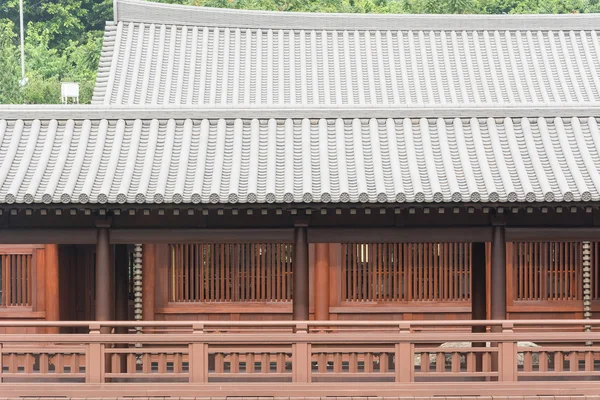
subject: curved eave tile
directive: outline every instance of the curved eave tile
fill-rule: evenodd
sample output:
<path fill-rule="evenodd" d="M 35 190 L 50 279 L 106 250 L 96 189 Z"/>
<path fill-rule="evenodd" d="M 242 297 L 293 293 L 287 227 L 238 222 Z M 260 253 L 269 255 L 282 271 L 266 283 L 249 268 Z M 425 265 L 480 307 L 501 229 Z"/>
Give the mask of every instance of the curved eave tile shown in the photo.
<path fill-rule="evenodd" d="M 600 200 L 600 131 L 597 118 L 556 118 L 455 119 L 365 119 L 143 120 L 0 120 L 0 204 L 47 204 L 72 203 L 85 204 L 186 204 L 362 203 L 366 204 L 498 202 L 587 202 Z"/>

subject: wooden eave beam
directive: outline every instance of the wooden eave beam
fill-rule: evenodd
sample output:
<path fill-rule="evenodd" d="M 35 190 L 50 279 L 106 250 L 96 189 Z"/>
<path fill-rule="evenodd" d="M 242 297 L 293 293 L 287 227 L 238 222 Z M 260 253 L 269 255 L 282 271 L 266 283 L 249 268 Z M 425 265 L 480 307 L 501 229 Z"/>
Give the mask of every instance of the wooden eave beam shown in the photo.
<path fill-rule="evenodd" d="M 405 227 L 393 228 L 312 228 L 308 227 L 308 243 L 350 243 L 355 242 L 382 243 L 443 242 L 480 242 L 491 241 L 492 235 L 492 227 L 440 227 L 418 228 Z"/>
<path fill-rule="evenodd" d="M 491 241 L 491 227 L 426 227 L 368 228 L 357 227 L 337 228 L 313 228 L 309 226 L 307 231 L 309 243 L 339 243 L 362 242 L 376 243 L 395 242 L 478 242 Z M 242 243 L 256 242 L 293 243 L 293 228 L 271 229 L 151 229 L 110 229 L 110 244 L 150 243 Z M 60 229 L 14 228 L 0 229 L 0 244 L 20 244 L 24 243 L 35 244 L 96 244 L 96 229 L 68 228 Z M 534 227 L 506 227 L 506 241 L 579 241 L 583 240 L 600 241 L 600 227 L 566 227 L 562 228 Z"/>
<path fill-rule="evenodd" d="M 293 228 L 287 229 L 110 229 L 110 244 L 149 243 L 233 243 L 256 242 L 289 243 L 293 242 Z M 96 244 L 96 229 L 31 229 L 27 228 L 17 229 L 0 229 L 0 244 L 19 244 L 23 243 L 42 244 L 50 243 L 57 244 Z"/>
<path fill-rule="evenodd" d="M 506 241 L 510 242 L 527 241 L 581 241 L 583 240 L 596 241 L 600 240 L 600 227 L 579 227 L 573 228 L 569 227 L 561 228 L 531 227 L 506 227 Z"/>
<path fill-rule="evenodd" d="M 83 229 L 79 228 L 71 229 L 46 229 L 12 228 L 0 229 L 0 243 L 3 244 L 91 244 L 96 244 L 96 229 Z"/>
<path fill-rule="evenodd" d="M 111 230 L 111 244 L 146 243 L 162 244 L 171 243 L 244 243 L 259 242 L 282 243 L 293 243 L 293 228 L 285 229 L 177 229 L 154 229 L 115 229 Z"/>

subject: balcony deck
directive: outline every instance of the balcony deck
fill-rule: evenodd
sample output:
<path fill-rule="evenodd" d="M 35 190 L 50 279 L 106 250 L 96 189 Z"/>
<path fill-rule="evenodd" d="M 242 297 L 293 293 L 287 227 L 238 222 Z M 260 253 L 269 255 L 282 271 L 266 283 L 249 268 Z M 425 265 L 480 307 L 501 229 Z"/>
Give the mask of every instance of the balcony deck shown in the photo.
<path fill-rule="evenodd" d="M 139 397 L 348 397 L 527 396 L 594 396 L 600 393 L 600 320 L 537 320 L 533 321 L 358 321 L 349 321 L 169 322 L 0 322 L 0 327 L 59 327 L 64 330 L 84 329 L 87 333 L 0 334 L 0 395 L 8 397 Z M 471 333 L 473 326 L 486 332 Z M 142 333 L 134 334 L 136 325 Z M 124 330 L 130 333 L 109 333 Z"/>

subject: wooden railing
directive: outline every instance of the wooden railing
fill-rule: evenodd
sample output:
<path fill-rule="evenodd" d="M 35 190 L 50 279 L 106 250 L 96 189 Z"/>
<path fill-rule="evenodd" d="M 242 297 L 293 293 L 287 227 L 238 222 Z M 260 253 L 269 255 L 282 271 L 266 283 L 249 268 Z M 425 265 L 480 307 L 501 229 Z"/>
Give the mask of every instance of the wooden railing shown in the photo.
<path fill-rule="evenodd" d="M 305 395 L 318 387 L 324 395 L 384 395 L 394 393 L 487 395 L 512 393 L 527 394 L 559 393 L 572 395 L 600 393 L 600 330 L 600 320 L 563 320 L 559 321 L 452 321 L 393 322 L 355 321 L 161 322 L 0 322 L 0 327 L 88 327 L 87 334 L 0 334 L 0 392 L 16 396 L 55 395 L 90 395 L 99 390 L 107 390 L 120 395 L 136 395 L 152 393 L 159 395 L 189 395 L 202 390 L 203 395 L 242 395 L 238 388 L 247 388 L 246 395 Z M 144 334 L 104 333 L 107 328 L 128 327 L 133 332 L 134 326 L 142 326 Z M 486 326 L 486 333 L 471 333 L 472 326 Z M 583 332 L 583 325 L 592 325 L 592 332 Z"/>

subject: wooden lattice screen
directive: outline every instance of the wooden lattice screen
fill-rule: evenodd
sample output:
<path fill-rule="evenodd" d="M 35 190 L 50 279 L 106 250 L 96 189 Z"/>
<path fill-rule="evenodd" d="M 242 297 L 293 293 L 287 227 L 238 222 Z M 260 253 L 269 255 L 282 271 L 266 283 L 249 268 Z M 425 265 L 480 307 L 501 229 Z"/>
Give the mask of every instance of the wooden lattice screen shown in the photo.
<path fill-rule="evenodd" d="M 469 301 L 471 290 L 471 245 L 467 243 L 399 243 L 365 244 L 352 243 L 344 245 L 342 253 L 342 298 L 346 301 L 378 301 L 389 302 L 412 301 Z"/>
<path fill-rule="evenodd" d="M 252 302 L 261 302 L 266 301 L 283 302 L 292 300 L 292 245 L 276 243 L 254 243 L 250 244 L 169 244 L 170 264 L 170 275 L 169 296 L 171 302 L 235 302 L 239 301 Z"/>
<path fill-rule="evenodd" d="M 582 273 L 583 257 L 582 242 L 516 242 L 512 244 L 513 270 L 513 300 L 549 300 L 553 301 L 578 300 L 582 299 Z M 591 262 L 592 270 L 592 298 L 597 300 L 599 295 L 598 278 L 598 242 L 591 242 L 592 252 Z"/>
<path fill-rule="evenodd" d="M 0 299 L 0 306 L 6 307 L 9 306 L 31 306 L 32 302 L 32 268 L 33 258 L 32 254 L 0 254 L 0 288 L 1 294 Z"/>

